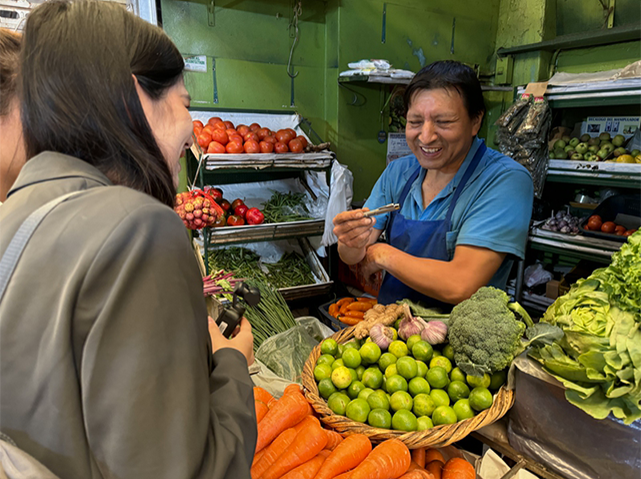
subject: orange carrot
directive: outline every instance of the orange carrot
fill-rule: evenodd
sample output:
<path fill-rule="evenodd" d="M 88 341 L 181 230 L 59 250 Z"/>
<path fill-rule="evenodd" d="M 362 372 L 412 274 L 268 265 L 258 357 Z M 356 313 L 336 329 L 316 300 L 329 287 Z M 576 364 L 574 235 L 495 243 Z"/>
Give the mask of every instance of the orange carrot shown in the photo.
<path fill-rule="evenodd" d="M 337 319 L 343 323 L 344 324 L 352 326 L 357 324 L 363 320 L 362 318 L 355 318 L 350 316 L 344 315 L 340 315 L 340 313 Z"/>
<path fill-rule="evenodd" d="M 343 316 L 350 318 L 359 319 L 363 319 L 365 314 L 361 311 L 353 311 L 349 310 L 343 314 L 341 314 L 341 318 Z"/>
<path fill-rule="evenodd" d="M 320 428 L 320 422 L 316 417 L 309 415 L 304 417 L 299 423 L 292 427 L 299 433 L 301 429 L 307 426 L 307 425 L 311 423 L 319 426 Z"/>
<path fill-rule="evenodd" d="M 352 474 L 353 470 L 351 470 L 334 477 L 334 479 L 350 479 Z"/>
<path fill-rule="evenodd" d="M 328 309 L 328 313 L 333 317 L 337 317 L 339 310 L 340 307 L 337 304 L 333 303 L 335 304 L 331 304 Z"/>
<path fill-rule="evenodd" d="M 328 442 L 326 446 L 326 449 L 333 450 L 343 441 L 343 437 L 338 433 L 334 431 L 326 430 L 325 431 L 328 437 Z"/>
<path fill-rule="evenodd" d="M 297 431 L 293 428 L 289 428 L 281 433 L 275 440 L 264 449 L 264 453 L 261 458 L 251 469 L 251 475 L 252 479 L 259 479 L 265 471 L 277 460 L 292 443 L 297 435 Z"/>
<path fill-rule="evenodd" d="M 418 469 L 424 469 L 418 465 L 413 459 L 410 463 L 410 465 L 408 468 L 407 472 L 409 472 Z"/>
<path fill-rule="evenodd" d="M 318 455 L 285 474 L 281 479 L 313 479 L 318 470 L 331 452 L 325 449 L 318 453 Z"/>
<path fill-rule="evenodd" d="M 445 460 L 442 454 L 439 450 L 428 448 L 430 449 L 426 449 L 425 456 L 425 462 L 426 464 L 430 462 L 435 460 L 439 461 L 444 464 L 445 464 Z"/>
<path fill-rule="evenodd" d="M 263 402 L 256 399 L 255 404 L 255 408 L 257 420 L 257 424 L 258 423 L 262 420 L 269 410 L 268 406 Z"/>
<path fill-rule="evenodd" d="M 258 435 L 256 447 L 256 452 L 260 451 L 273 441 L 281 432 L 295 425 L 308 415 L 310 408 L 309 404 L 300 391 L 297 393 L 286 394 L 273 405 L 258 425 Z"/>
<path fill-rule="evenodd" d="M 437 460 L 433 460 L 433 461 L 428 462 L 425 467 L 425 469 L 433 475 L 435 479 L 441 479 L 442 471 L 444 465 L 441 461 Z"/>
<path fill-rule="evenodd" d="M 256 400 L 262 401 L 264 404 L 268 405 L 274 398 L 268 391 L 261 387 L 255 386 L 253 389 L 255 401 Z"/>
<path fill-rule="evenodd" d="M 426 453 L 425 448 L 421 448 L 417 449 L 411 450 L 411 455 L 412 459 L 419 467 L 424 468 L 425 466 L 426 457 Z"/>
<path fill-rule="evenodd" d="M 378 302 L 376 298 L 360 297 L 359 298 L 358 296 L 357 301 L 362 302 L 368 302 L 373 304 L 371 305 L 375 305 L 379 303 Z"/>
<path fill-rule="evenodd" d="M 476 479 L 476 474 L 474 466 L 467 461 L 461 458 L 451 458 L 445 465 L 442 471 L 442 479 Z"/>
<path fill-rule="evenodd" d="M 324 449 L 327 442 L 327 436 L 318 423 L 309 422 L 305 427 L 300 430 L 291 444 L 275 462 L 264 473 L 260 479 L 278 479 L 288 472 L 311 459 Z"/>
<path fill-rule="evenodd" d="M 417 469 L 406 473 L 399 478 L 400 479 L 434 479 L 434 476 L 430 473 L 422 469 Z"/>
<path fill-rule="evenodd" d="M 411 461 L 411 455 L 409 450 L 405 444 L 397 439 L 390 439 L 385 441 L 372 450 L 365 460 L 352 472 L 351 479 L 397 479 L 407 471 Z"/>
<path fill-rule="evenodd" d="M 252 467 L 261 459 L 264 454 L 266 450 L 267 449 L 263 449 L 263 450 L 255 454 L 253 459 L 252 466 Z"/>
<path fill-rule="evenodd" d="M 343 298 L 337 301 L 335 304 L 337 304 L 340 309 L 344 304 L 348 304 L 355 301 L 355 298 L 349 297 L 345 297 L 347 298 Z"/>
<path fill-rule="evenodd" d="M 370 453 L 372 448 L 370 439 L 364 435 L 360 434 L 355 434 L 347 437 L 338 445 L 323 464 L 314 479 L 330 479 L 340 474 L 356 467 L 363 462 Z"/>
<path fill-rule="evenodd" d="M 357 302 L 350 303 L 347 307 L 347 311 L 350 311 L 365 312 L 373 307 L 373 304 L 368 302 L 360 301 L 355 301 Z"/>
<path fill-rule="evenodd" d="M 285 395 L 294 392 L 301 392 L 301 388 L 299 384 L 295 383 L 291 383 L 293 384 L 289 384 L 284 390 L 283 395 Z"/>

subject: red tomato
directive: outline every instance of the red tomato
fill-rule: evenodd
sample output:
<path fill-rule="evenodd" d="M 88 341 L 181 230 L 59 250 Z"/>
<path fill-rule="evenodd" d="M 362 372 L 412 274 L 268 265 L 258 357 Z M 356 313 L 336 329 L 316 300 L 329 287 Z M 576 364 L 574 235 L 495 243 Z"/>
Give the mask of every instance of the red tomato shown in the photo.
<path fill-rule="evenodd" d="M 602 223 L 599 217 L 590 217 L 587 224 L 589 230 L 599 231 L 601 229 Z"/>
<path fill-rule="evenodd" d="M 252 131 L 253 132 L 261 129 L 261 126 L 257 123 L 252 123 L 249 127 L 250 131 Z"/>
<path fill-rule="evenodd" d="M 634 229 L 630 229 L 632 230 L 628 230 L 622 235 L 625 236 L 630 236 L 636 232 L 638 230 Z"/>
<path fill-rule="evenodd" d="M 248 205 L 242 204 L 241 204 L 234 209 L 234 215 L 239 216 L 244 219 L 246 214 L 249 209 Z"/>
<path fill-rule="evenodd" d="M 212 196 L 214 200 L 219 204 L 223 197 L 223 191 L 219 188 L 217 188 L 209 186 L 205 186 L 204 189 L 205 192 Z"/>
<path fill-rule="evenodd" d="M 301 141 L 297 139 L 292 139 L 288 144 L 288 146 L 290 151 L 295 153 L 299 153 L 303 151 L 303 146 Z"/>
<path fill-rule="evenodd" d="M 244 149 L 246 153 L 259 153 L 261 152 L 259 144 L 257 141 L 250 139 L 250 140 L 246 141 L 244 145 Z"/>
<path fill-rule="evenodd" d="M 252 132 L 250 132 L 243 136 L 244 141 L 255 140 L 253 141 L 259 142 L 260 140 L 256 133 Z"/>
<path fill-rule="evenodd" d="M 212 117 L 208 120 L 208 124 L 212 126 L 213 126 L 217 123 L 222 122 L 221 118 L 219 117 Z"/>
<path fill-rule="evenodd" d="M 231 226 L 235 226 L 244 225 L 245 223 L 244 219 L 236 215 L 232 215 L 227 218 L 227 225 Z"/>
<path fill-rule="evenodd" d="M 241 124 L 236 127 L 236 129 L 239 134 L 244 137 L 246 134 L 250 132 L 250 130 L 248 126 Z"/>
<path fill-rule="evenodd" d="M 217 154 L 226 153 L 226 149 L 224 145 L 219 142 L 214 140 L 209 145 L 207 151 L 207 153 L 213 154 Z"/>
<path fill-rule="evenodd" d="M 229 142 L 229 138 L 227 134 L 224 130 L 220 129 L 215 129 L 212 133 L 211 135 L 213 140 L 221 144 L 221 145 L 225 145 Z"/>
<path fill-rule="evenodd" d="M 241 205 L 245 203 L 244 202 L 242 199 L 238 198 L 236 198 L 231 204 L 231 208 L 234 212 L 236 208 Z"/>
<path fill-rule="evenodd" d="M 232 122 L 230 121 L 224 121 L 224 123 L 227 129 L 234 129 L 234 126 Z"/>
<path fill-rule="evenodd" d="M 285 153 L 289 151 L 287 144 L 281 142 L 277 142 L 274 146 L 274 149 L 276 153 Z"/>
<path fill-rule="evenodd" d="M 236 130 L 232 128 L 229 128 L 225 130 L 228 136 L 235 136 L 233 135 L 241 136 Z"/>
<path fill-rule="evenodd" d="M 296 137 L 297 135 L 298 134 L 294 130 L 290 128 L 286 128 L 285 131 L 289 133 L 292 137 L 292 139 Z"/>
<path fill-rule="evenodd" d="M 597 219 L 598 220 L 601 222 L 602 222 L 602 218 L 598 215 L 593 215 L 591 216 L 590 216 L 589 220 Z"/>
<path fill-rule="evenodd" d="M 307 139 L 304 136 L 300 135 L 295 138 L 298 140 L 300 140 L 303 146 L 303 149 L 307 147 L 308 143 Z"/>
<path fill-rule="evenodd" d="M 218 216 L 213 226 L 216 227 L 222 227 L 227 225 L 227 219 L 225 215 L 222 215 Z"/>
<path fill-rule="evenodd" d="M 209 144 L 212 140 L 212 138 L 210 134 L 203 131 L 197 138 L 197 141 L 199 145 L 203 148 L 207 148 Z"/>
<path fill-rule="evenodd" d="M 261 128 L 255 132 L 258 134 L 259 139 L 263 139 L 267 136 L 271 134 L 271 131 L 267 128 Z"/>
<path fill-rule="evenodd" d="M 221 129 L 226 130 L 227 128 L 225 124 L 221 120 L 213 125 L 213 128 L 217 129 Z"/>
<path fill-rule="evenodd" d="M 204 127 L 203 123 L 199 120 L 193 120 L 192 123 L 194 128 L 197 127 L 202 128 L 200 129 L 204 128 Z"/>
<path fill-rule="evenodd" d="M 230 142 L 226 145 L 226 149 L 227 153 L 243 153 L 244 149 L 242 143 L 235 140 Z"/>
<path fill-rule="evenodd" d="M 223 210 L 227 212 L 231 209 L 231 205 L 228 200 L 227 200 L 223 198 L 219 202 L 219 204 Z"/>
<path fill-rule="evenodd" d="M 262 140 L 259 144 L 260 152 L 263 153 L 272 153 L 274 149 L 274 144 L 269 142 L 263 141 Z"/>
<path fill-rule="evenodd" d="M 626 229 L 624 226 L 618 225 L 615 228 L 615 234 L 618 235 L 622 236 L 626 231 Z"/>
<path fill-rule="evenodd" d="M 601 231 L 605 233 L 613 233 L 615 229 L 616 226 L 614 222 L 609 221 L 604 223 L 603 223 L 601 227 Z"/>
<path fill-rule="evenodd" d="M 264 214 L 257 208 L 251 208 L 246 212 L 245 217 L 246 219 L 248 224 L 252 225 L 257 224 L 262 224 L 264 221 Z"/>
<path fill-rule="evenodd" d="M 274 145 L 277 141 L 275 137 L 270 135 L 269 135 L 263 138 L 265 139 L 261 140 L 270 143 Z"/>
<path fill-rule="evenodd" d="M 204 128 L 198 127 L 194 127 L 193 131 L 195 136 L 197 137 L 202 133 L 203 129 Z"/>
<path fill-rule="evenodd" d="M 275 136 L 278 141 L 286 144 L 290 141 L 295 138 L 295 134 L 292 135 L 288 130 L 282 129 L 278 130 Z"/>
<path fill-rule="evenodd" d="M 215 129 L 214 127 L 210 125 L 206 125 L 202 130 L 202 132 L 208 132 L 210 135 L 214 130 Z"/>

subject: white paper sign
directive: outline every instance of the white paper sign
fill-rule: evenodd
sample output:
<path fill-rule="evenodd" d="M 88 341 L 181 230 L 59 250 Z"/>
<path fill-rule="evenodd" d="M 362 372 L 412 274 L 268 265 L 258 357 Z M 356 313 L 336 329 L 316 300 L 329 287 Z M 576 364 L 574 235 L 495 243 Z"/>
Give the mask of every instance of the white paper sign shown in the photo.
<path fill-rule="evenodd" d="M 405 133 L 388 133 L 387 156 L 387 164 L 396 159 L 405 156 L 412 154 L 412 152 L 407 144 L 406 140 Z"/>
<path fill-rule="evenodd" d="M 631 117 L 615 116 L 617 117 L 589 117 L 581 124 L 581 134 L 589 134 L 593 137 L 605 132 L 610 134 L 611 138 L 619 134 L 624 136 L 626 139 L 632 136 L 639 127 L 641 123 L 641 116 Z"/>
<path fill-rule="evenodd" d="M 205 55 L 200 55 L 198 56 L 192 56 L 184 57 L 185 67 L 185 71 L 200 72 L 207 72 L 207 60 Z"/>

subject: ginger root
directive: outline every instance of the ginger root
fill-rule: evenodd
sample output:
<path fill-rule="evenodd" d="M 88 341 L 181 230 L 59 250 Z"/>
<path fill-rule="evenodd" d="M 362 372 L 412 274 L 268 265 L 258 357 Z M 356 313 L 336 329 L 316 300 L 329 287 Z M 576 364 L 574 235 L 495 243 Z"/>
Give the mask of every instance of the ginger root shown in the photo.
<path fill-rule="evenodd" d="M 403 306 L 396 304 L 392 304 L 385 306 L 378 304 L 366 312 L 365 312 L 363 321 L 359 322 L 355 327 L 354 335 L 358 339 L 366 338 L 369 334 L 370 328 L 376 324 L 381 323 L 386 326 L 392 325 L 403 313 Z"/>

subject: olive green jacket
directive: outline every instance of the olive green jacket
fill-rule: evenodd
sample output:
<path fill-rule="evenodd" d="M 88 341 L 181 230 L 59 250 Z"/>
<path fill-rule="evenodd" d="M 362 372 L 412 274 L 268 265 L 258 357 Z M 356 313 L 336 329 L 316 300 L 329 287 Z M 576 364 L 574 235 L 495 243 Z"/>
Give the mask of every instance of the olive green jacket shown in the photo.
<path fill-rule="evenodd" d="M 0 255 L 4 252 L 18 227 L 32 211 L 54 198 L 75 190 L 87 190 L 57 206 L 42 222 L 25 249 L 0 304 L 0 430 L 62 479 L 125 478 L 137 479 L 248 478 L 257 435 L 252 386 L 244 356 L 236 350 L 224 349 L 212 355 L 200 274 L 183 223 L 172 210 L 146 194 L 113 184 L 86 161 L 47 151 L 28 161 L 0 210 Z"/>

